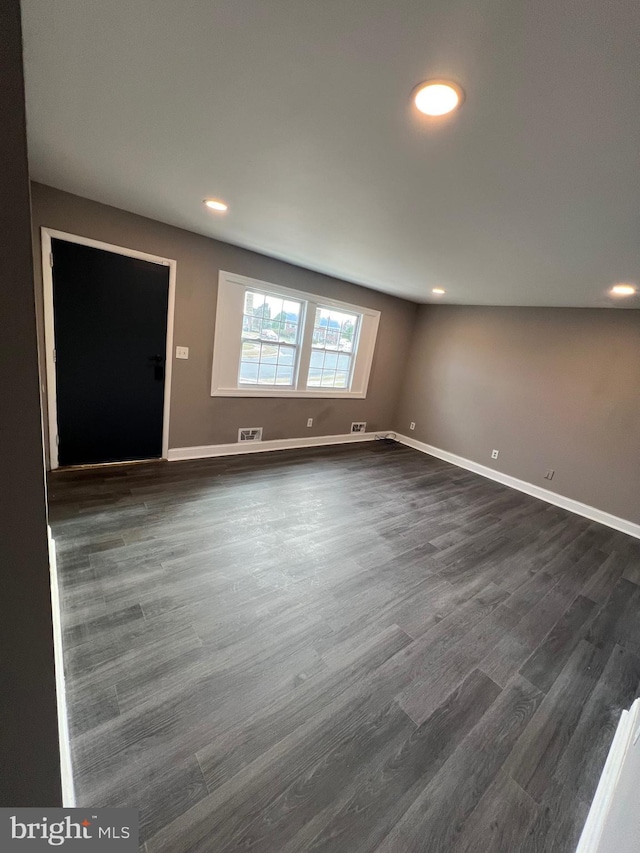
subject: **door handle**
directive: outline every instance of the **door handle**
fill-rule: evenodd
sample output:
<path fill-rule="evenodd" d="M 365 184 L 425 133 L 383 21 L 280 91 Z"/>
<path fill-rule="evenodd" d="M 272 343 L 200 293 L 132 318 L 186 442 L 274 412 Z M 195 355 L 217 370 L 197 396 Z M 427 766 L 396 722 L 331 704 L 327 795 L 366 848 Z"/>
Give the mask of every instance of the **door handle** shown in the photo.
<path fill-rule="evenodd" d="M 148 359 L 154 366 L 154 380 L 159 381 L 164 380 L 164 368 L 165 356 L 158 354 L 148 357 Z"/>

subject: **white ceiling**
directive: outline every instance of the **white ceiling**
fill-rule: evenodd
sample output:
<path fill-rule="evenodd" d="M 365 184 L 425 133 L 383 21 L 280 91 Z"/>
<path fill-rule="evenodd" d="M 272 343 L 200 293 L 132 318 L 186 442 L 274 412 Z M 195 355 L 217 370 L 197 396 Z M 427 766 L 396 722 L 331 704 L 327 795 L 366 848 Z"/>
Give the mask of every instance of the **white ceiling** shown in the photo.
<path fill-rule="evenodd" d="M 605 290 L 618 280 L 640 282 L 640 71 L 640 2 L 634 0 L 102 0 L 23 0 L 29 147 L 34 180 L 378 289 L 426 302 L 434 285 L 447 289 L 444 301 L 477 304 L 597 306 L 613 304 Z M 419 117 L 409 103 L 414 85 L 432 76 L 459 80 L 467 94 L 461 111 L 443 121 Z M 205 196 L 222 197 L 231 207 L 224 217 L 202 207 Z M 640 307 L 636 296 L 624 307 Z"/>

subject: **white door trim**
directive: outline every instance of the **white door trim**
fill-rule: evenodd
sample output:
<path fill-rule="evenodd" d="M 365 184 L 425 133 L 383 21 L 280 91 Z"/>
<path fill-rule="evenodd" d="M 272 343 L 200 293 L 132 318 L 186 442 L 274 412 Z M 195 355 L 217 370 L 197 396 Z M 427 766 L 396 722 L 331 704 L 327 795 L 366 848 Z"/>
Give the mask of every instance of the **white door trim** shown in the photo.
<path fill-rule="evenodd" d="M 45 227 L 41 227 L 45 349 L 47 393 L 47 410 L 49 433 L 50 467 L 54 469 L 58 467 L 58 444 L 56 372 L 54 355 L 55 347 L 52 259 L 52 238 L 58 239 L 162 265 L 169 267 L 169 285 L 167 323 L 162 443 L 162 457 L 167 458 L 169 447 L 169 431 L 174 319 L 176 276 L 177 261 L 165 258 Z"/>

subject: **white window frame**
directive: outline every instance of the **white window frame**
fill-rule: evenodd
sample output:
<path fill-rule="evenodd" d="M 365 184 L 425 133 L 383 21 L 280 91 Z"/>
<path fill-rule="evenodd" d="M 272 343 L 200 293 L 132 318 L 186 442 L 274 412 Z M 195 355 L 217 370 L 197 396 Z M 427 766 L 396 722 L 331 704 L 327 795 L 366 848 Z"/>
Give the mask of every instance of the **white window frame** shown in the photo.
<path fill-rule="evenodd" d="M 379 311 L 220 270 L 218 280 L 218 289 L 213 358 L 211 396 L 238 397 L 346 398 L 366 398 L 380 317 Z M 295 299 L 303 302 L 297 370 L 293 387 L 239 385 L 239 368 L 242 343 L 242 320 L 246 290 L 254 290 L 287 299 Z M 360 315 L 352 368 L 350 389 L 306 387 L 312 348 L 312 340 L 316 306 L 346 311 Z"/>

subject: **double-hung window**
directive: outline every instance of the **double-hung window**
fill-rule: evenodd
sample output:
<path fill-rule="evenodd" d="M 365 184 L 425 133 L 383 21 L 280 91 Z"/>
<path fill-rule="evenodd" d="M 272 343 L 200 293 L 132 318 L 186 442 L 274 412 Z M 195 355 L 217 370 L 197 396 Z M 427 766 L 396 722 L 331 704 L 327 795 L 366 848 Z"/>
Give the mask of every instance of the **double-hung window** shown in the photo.
<path fill-rule="evenodd" d="M 252 289 L 245 289 L 242 323 L 242 347 L 238 378 L 239 386 L 292 388 L 297 368 L 300 345 L 300 322 L 303 316 L 302 303 L 298 300 L 289 299 Z"/>
<path fill-rule="evenodd" d="M 312 347 L 307 384 L 307 388 L 322 388 L 345 389 L 350 388 L 354 358 L 354 345 L 358 345 L 358 333 L 362 315 L 343 309 L 332 308 L 316 304 L 312 340 Z"/>
<path fill-rule="evenodd" d="M 218 294 L 211 393 L 215 396 L 365 397 L 372 363 L 380 314 L 374 310 L 220 271 Z"/>

